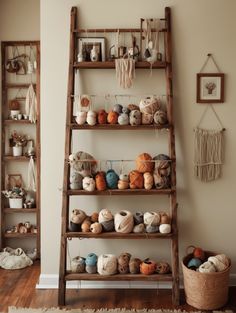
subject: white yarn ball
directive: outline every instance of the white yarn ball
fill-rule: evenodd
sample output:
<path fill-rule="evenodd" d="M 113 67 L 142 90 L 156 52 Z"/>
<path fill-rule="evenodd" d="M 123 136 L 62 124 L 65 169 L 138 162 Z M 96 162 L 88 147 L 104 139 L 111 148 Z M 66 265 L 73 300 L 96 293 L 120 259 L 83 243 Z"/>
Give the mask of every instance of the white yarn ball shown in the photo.
<path fill-rule="evenodd" d="M 95 180 L 93 178 L 89 177 L 84 177 L 82 183 L 84 191 L 85 190 L 91 192 L 95 190 Z"/>
<path fill-rule="evenodd" d="M 119 115 L 118 120 L 118 124 L 123 125 L 128 125 L 129 123 L 129 115 L 124 113 L 123 113 Z"/>
<path fill-rule="evenodd" d="M 98 222 L 101 223 L 106 222 L 112 220 L 113 220 L 113 216 L 110 210 L 106 209 L 102 209 L 99 213 L 98 218 Z"/>
<path fill-rule="evenodd" d="M 228 258 L 227 258 L 225 254 L 218 254 L 220 255 L 213 256 L 208 258 L 208 261 L 214 264 L 215 267 L 218 272 L 221 271 L 225 270 L 228 267 L 230 263 Z"/>
<path fill-rule="evenodd" d="M 113 275 L 117 273 L 117 259 L 115 255 L 111 254 L 103 254 L 98 257 L 97 266 L 97 270 L 100 275 Z"/>
<path fill-rule="evenodd" d="M 86 120 L 87 122 L 90 126 L 94 126 L 96 123 L 96 114 L 97 116 L 96 112 L 89 110 L 91 111 L 88 111 Z"/>
<path fill-rule="evenodd" d="M 155 212 L 145 212 L 144 215 L 144 224 L 146 225 L 155 226 L 159 225 L 160 221 L 160 217 L 161 218 L 159 213 Z"/>
<path fill-rule="evenodd" d="M 80 125 L 84 125 L 86 121 L 87 116 L 87 112 L 81 111 L 80 111 L 76 113 L 76 119 L 75 119 L 77 124 Z"/>
<path fill-rule="evenodd" d="M 159 100 L 152 96 L 153 97 L 148 97 L 144 99 L 141 99 L 139 106 L 142 113 L 149 114 L 153 114 L 160 108 L 160 104 Z"/>
<path fill-rule="evenodd" d="M 119 179 L 123 181 L 127 181 L 128 183 L 129 179 L 129 176 L 126 174 L 120 174 Z"/>
<path fill-rule="evenodd" d="M 199 266 L 198 271 L 202 273 L 205 273 L 216 272 L 216 268 L 215 268 L 214 264 L 208 261 L 206 262 L 205 262 Z"/>
<path fill-rule="evenodd" d="M 161 224 L 159 227 L 159 232 L 163 234 L 167 234 L 171 233 L 171 225 L 169 224 Z"/>
<path fill-rule="evenodd" d="M 114 219 L 115 228 L 116 232 L 124 233 L 128 233 L 132 232 L 134 224 L 133 216 L 131 212 L 126 210 L 123 210 L 123 211 L 116 213 Z"/>

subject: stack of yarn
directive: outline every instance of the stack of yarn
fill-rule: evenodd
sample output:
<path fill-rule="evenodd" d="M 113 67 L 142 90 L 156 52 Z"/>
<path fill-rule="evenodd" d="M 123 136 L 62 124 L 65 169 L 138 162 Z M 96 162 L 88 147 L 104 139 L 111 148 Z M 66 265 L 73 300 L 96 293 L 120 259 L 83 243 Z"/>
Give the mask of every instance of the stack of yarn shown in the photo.
<path fill-rule="evenodd" d="M 205 253 L 202 249 L 198 247 L 194 247 L 193 252 L 193 258 L 190 259 L 187 265 L 188 268 L 199 272 L 202 273 L 220 272 L 225 270 L 226 269 L 230 266 L 230 262 L 226 255 L 224 254 L 220 254 L 212 256 L 211 256 L 207 258 Z"/>
<path fill-rule="evenodd" d="M 168 122 L 166 110 L 161 108 L 161 103 L 156 97 L 152 96 L 141 99 L 140 103 L 139 105 L 133 104 L 129 104 L 128 106 L 124 106 L 120 104 L 114 104 L 112 111 L 106 112 L 103 108 L 97 112 L 90 110 L 89 111 L 83 110 L 78 111 L 76 114 L 75 120 L 78 125 L 83 125 L 86 123 L 91 126 L 98 124 L 111 124 L 128 125 L 137 126 L 142 124 L 147 125 L 153 124 L 157 126 L 165 126 Z"/>

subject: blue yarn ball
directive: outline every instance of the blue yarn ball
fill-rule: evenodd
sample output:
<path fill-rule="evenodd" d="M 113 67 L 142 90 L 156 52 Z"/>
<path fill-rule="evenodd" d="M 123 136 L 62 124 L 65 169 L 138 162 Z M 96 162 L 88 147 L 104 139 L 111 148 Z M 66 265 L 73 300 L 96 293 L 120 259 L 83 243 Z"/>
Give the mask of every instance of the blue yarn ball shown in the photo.
<path fill-rule="evenodd" d="M 108 170 L 106 174 L 106 179 L 107 187 L 110 189 L 117 189 L 118 185 L 119 176 L 117 175 L 115 171 L 111 169 L 112 170 Z"/>
<path fill-rule="evenodd" d="M 97 263 L 97 255 L 95 253 L 91 253 L 89 254 L 88 254 L 85 261 L 86 265 L 93 266 L 95 266 Z"/>
<path fill-rule="evenodd" d="M 203 262 L 199 259 L 197 258 L 193 258 L 188 262 L 187 267 L 193 269 L 197 269 L 202 263 Z"/>

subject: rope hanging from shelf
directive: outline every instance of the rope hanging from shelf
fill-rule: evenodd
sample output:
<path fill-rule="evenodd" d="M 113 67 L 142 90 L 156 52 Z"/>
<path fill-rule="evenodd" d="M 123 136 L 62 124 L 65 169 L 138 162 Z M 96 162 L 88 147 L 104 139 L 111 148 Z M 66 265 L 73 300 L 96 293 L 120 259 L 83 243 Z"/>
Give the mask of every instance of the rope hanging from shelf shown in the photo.
<path fill-rule="evenodd" d="M 36 177 L 35 166 L 33 157 L 30 157 L 29 163 L 28 166 L 28 187 L 27 185 L 28 190 L 31 190 L 36 191 Z"/>
<path fill-rule="evenodd" d="M 28 115 L 31 122 L 32 123 L 36 123 L 37 107 L 37 99 L 33 86 L 33 84 L 31 83 L 27 91 L 26 98 L 25 107 L 26 115 Z"/>

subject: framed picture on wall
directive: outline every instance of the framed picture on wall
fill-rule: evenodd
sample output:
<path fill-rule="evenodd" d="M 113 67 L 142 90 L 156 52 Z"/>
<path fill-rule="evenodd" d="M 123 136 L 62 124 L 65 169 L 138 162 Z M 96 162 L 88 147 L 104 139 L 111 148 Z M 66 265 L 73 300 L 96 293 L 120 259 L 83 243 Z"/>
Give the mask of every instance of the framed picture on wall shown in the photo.
<path fill-rule="evenodd" d="M 200 103 L 223 103 L 224 101 L 224 74 L 222 73 L 198 73 L 197 76 L 197 102 Z"/>
<path fill-rule="evenodd" d="M 103 37 L 80 37 L 78 43 L 79 41 L 79 45 L 78 50 L 80 55 L 82 55 L 84 61 L 88 62 L 89 61 L 94 61 L 92 58 L 91 52 L 93 48 L 93 50 L 97 55 L 97 61 L 103 61 L 103 63 L 106 59 L 105 50 L 105 38 Z"/>

